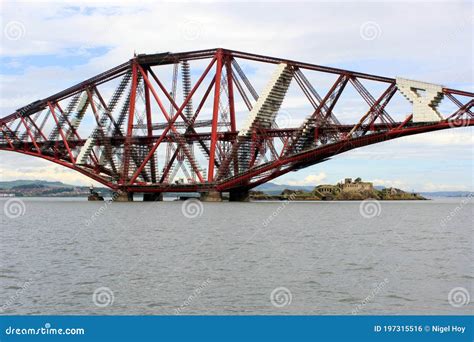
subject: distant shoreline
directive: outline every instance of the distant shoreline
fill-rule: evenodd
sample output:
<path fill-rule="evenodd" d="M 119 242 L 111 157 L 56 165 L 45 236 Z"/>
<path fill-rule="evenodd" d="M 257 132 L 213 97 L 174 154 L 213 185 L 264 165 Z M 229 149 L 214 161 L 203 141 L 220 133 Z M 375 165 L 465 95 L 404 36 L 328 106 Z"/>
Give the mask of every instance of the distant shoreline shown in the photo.
<path fill-rule="evenodd" d="M 319 186 L 298 186 L 279 184 L 268 182 L 249 191 L 253 201 L 281 201 L 286 199 L 290 194 L 295 192 L 300 194 L 293 198 L 294 201 L 324 201 L 324 202 L 345 200 L 350 201 L 364 200 L 373 197 L 380 201 L 395 200 L 418 200 L 415 198 L 383 198 L 377 195 L 386 188 L 377 186 L 373 186 L 371 192 L 359 194 L 356 198 L 351 198 L 351 195 L 344 194 L 344 198 L 338 198 L 333 194 L 332 198 L 321 198 L 328 195 L 314 190 Z M 88 186 L 79 186 L 67 184 L 58 181 L 54 182 L 41 180 L 15 180 L 13 181 L 0 181 L 0 198 L 10 198 L 14 197 L 19 198 L 86 198 L 90 194 L 90 190 Z M 414 193 L 425 198 L 464 198 L 474 196 L 474 192 L 470 191 L 445 191 L 405 192 L 399 189 L 393 189 L 409 195 Z M 171 198 L 184 197 L 182 198 L 198 197 L 199 193 L 168 193 L 164 192 L 164 198 Z M 113 191 L 105 187 L 95 187 L 94 190 L 98 192 L 102 197 L 109 198 L 113 197 Z M 255 193 L 260 193 L 265 198 L 256 198 Z M 135 193 L 137 199 L 142 196 L 142 193 Z M 280 198 L 286 190 L 285 198 Z M 314 198 L 313 194 L 317 194 L 319 198 Z M 226 191 L 222 194 L 226 197 Z M 303 198 L 298 198 L 301 194 Z"/>
<path fill-rule="evenodd" d="M 465 195 L 453 195 L 451 196 L 431 196 L 427 197 L 423 200 L 413 199 L 377 199 L 377 201 L 382 201 L 386 202 L 393 201 L 405 201 L 409 202 L 418 201 L 432 201 L 438 199 L 454 199 L 458 198 L 460 199 L 467 198 L 473 196 Z M 83 199 L 87 201 L 87 196 L 84 196 L 79 196 L 0 196 L 0 200 L 7 200 L 12 198 L 25 199 L 40 199 L 44 198 L 53 199 Z M 299 199 L 295 200 L 288 200 L 294 202 L 322 202 L 326 203 L 331 202 L 354 202 L 368 200 L 366 199 L 352 199 L 330 200 L 310 200 Z M 257 199 L 251 198 L 251 202 L 283 202 L 287 199 Z M 165 195 L 164 198 L 169 199 L 177 199 L 181 196 L 172 194 L 173 195 Z M 111 199 L 113 196 L 104 196 L 106 201 Z M 135 194 L 138 200 L 142 194 Z M 200 197 L 196 196 L 192 197 L 197 199 Z"/>

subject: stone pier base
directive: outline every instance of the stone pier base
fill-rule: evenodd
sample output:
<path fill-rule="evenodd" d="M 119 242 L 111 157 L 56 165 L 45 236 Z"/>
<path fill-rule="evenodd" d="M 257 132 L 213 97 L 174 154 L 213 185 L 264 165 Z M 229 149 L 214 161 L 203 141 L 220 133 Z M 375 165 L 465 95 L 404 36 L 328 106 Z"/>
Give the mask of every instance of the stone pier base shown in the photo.
<path fill-rule="evenodd" d="M 163 201 L 163 193 L 144 193 L 143 196 L 143 201 Z"/>
<path fill-rule="evenodd" d="M 132 202 L 133 200 L 133 193 L 131 192 L 117 192 L 119 193 L 114 193 L 113 197 L 113 201 L 116 202 Z"/>
<path fill-rule="evenodd" d="M 201 192 L 200 195 L 200 200 L 204 202 L 221 202 L 222 200 L 222 196 L 220 192 L 216 191 L 210 191 L 206 192 Z"/>
<path fill-rule="evenodd" d="M 245 189 L 234 189 L 236 190 L 231 190 L 229 193 L 229 201 L 232 202 L 246 202 L 250 201 L 250 197 L 249 190 Z"/>

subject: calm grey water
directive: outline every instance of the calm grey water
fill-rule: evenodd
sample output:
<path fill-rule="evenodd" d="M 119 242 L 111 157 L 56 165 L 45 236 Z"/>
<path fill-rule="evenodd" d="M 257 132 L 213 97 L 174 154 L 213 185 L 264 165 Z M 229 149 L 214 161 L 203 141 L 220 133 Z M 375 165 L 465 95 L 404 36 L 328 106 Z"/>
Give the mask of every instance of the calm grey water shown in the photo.
<path fill-rule="evenodd" d="M 457 306 L 466 302 L 466 295 L 473 295 L 473 236 L 472 231 L 473 203 L 457 198 L 415 202 L 383 202 L 373 208 L 378 216 L 366 218 L 360 212 L 361 202 L 329 202 L 204 203 L 203 207 L 195 203 L 171 202 L 148 202 L 120 203 L 88 202 L 81 199 L 25 199 L 21 217 L 6 216 L 6 199 L 1 200 L 0 271 L 0 311 L 6 314 L 204 314 L 472 314 L 473 302 L 455 308 L 447 298 L 452 289 L 451 300 Z"/>

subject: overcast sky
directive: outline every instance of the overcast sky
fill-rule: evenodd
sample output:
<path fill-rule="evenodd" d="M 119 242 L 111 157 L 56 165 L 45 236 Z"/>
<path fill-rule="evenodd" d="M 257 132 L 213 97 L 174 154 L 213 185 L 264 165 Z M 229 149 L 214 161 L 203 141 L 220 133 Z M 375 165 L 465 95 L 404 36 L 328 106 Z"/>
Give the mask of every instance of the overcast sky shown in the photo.
<path fill-rule="evenodd" d="M 431 82 L 454 88 L 473 91 L 473 29 L 474 17 L 472 1 L 448 2 L 346 2 L 297 2 L 153 2 L 141 1 L 135 6 L 130 2 L 57 1 L 11 2 L 3 0 L 0 5 L 2 30 L 0 75 L 1 79 L 0 116 L 8 115 L 17 108 L 44 97 L 130 59 L 134 53 L 176 52 L 220 47 L 332 66 L 392 77 L 399 76 Z M 425 191 L 448 190 L 473 190 L 473 128 L 460 128 L 403 138 L 354 150 L 337 156 L 329 161 L 284 176 L 274 181 L 280 183 L 306 185 L 336 182 L 346 177 L 361 177 L 378 185 L 395 186 L 407 190 Z M 1 180 L 24 179 L 56 180 L 76 184 L 89 185 L 91 181 L 78 173 L 38 159 L 9 152 L 0 152 Z M 262 77 L 255 82 L 263 84 L 267 81 Z M 364 113 L 353 113 L 360 117 Z"/>

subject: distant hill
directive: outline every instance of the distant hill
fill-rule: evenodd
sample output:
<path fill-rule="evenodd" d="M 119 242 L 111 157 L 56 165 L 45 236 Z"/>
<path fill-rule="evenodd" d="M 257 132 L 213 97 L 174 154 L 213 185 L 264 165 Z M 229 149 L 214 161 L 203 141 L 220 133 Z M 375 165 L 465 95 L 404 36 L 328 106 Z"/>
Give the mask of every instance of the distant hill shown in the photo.
<path fill-rule="evenodd" d="M 16 180 L 14 181 L 4 181 L 0 182 L 0 196 L 8 196 L 12 195 L 20 197 L 84 197 L 89 195 L 89 186 L 79 186 L 67 184 L 60 182 L 55 182 L 40 180 Z M 108 196 L 112 193 L 108 188 L 102 187 L 97 187 L 96 190 L 100 193 Z"/>
<path fill-rule="evenodd" d="M 18 196 L 52 196 L 61 194 L 63 196 L 86 196 L 89 192 L 89 186 L 79 186 L 67 184 L 57 181 L 33 180 L 16 180 L 12 181 L 0 181 L 0 191 L 4 193 L 14 193 Z M 308 192 L 313 190 L 315 186 L 299 186 L 284 184 L 279 184 L 268 182 L 257 187 L 253 190 L 263 192 L 272 195 L 280 195 L 282 191 L 286 189 L 291 190 L 302 190 Z M 466 191 L 440 191 L 438 192 L 419 192 L 419 194 L 425 197 L 466 197 L 473 193 Z M 103 195 L 107 196 L 111 195 L 111 190 L 103 186 L 94 188 Z M 384 186 L 373 186 L 378 190 L 383 190 Z"/>
<path fill-rule="evenodd" d="M 438 192 L 420 192 L 420 194 L 426 197 L 464 197 L 473 196 L 474 194 L 473 192 L 463 191 L 440 191 Z"/>
<path fill-rule="evenodd" d="M 10 189 L 14 187 L 20 187 L 34 185 L 38 186 L 42 185 L 48 187 L 75 187 L 72 185 L 65 184 L 61 182 L 55 182 L 40 180 L 15 180 L 13 181 L 0 181 L 0 188 L 3 189 Z"/>
<path fill-rule="evenodd" d="M 268 182 L 257 187 L 253 190 L 260 191 L 270 194 L 279 194 L 284 190 L 286 189 L 295 190 L 312 191 L 314 188 L 314 186 L 301 186 L 287 185 L 283 184 L 283 185 L 270 182 Z"/>

